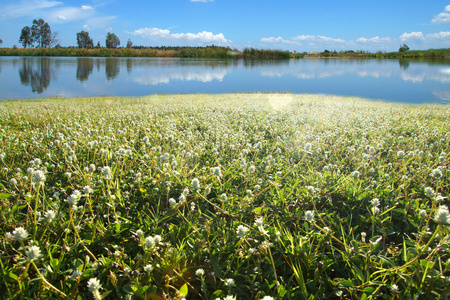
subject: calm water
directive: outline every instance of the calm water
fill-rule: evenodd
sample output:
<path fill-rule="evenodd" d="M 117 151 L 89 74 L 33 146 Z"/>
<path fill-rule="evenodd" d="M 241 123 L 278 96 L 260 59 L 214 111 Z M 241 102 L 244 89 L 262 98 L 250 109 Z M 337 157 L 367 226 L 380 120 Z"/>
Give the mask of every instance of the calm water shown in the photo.
<path fill-rule="evenodd" d="M 0 99 L 12 99 L 57 96 L 67 97 L 112 95 L 131 96 L 166 93 L 212 93 L 264 91 L 348 95 L 399 102 L 419 103 L 430 102 L 450 103 L 450 61 L 437 61 L 354 59 L 320 59 L 316 58 L 281 61 L 254 61 L 170 58 L 90 58 L 0 57 Z"/>

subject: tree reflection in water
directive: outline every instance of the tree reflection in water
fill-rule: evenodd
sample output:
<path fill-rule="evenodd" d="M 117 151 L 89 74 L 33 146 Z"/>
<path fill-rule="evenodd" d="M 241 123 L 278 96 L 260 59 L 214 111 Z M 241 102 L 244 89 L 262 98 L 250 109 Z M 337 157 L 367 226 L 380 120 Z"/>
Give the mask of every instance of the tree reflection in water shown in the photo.
<path fill-rule="evenodd" d="M 91 75 L 92 74 L 94 66 L 94 60 L 91 58 L 77 58 L 77 73 L 76 78 L 82 82 L 88 80 L 90 74 Z"/>
<path fill-rule="evenodd" d="M 116 78 L 120 71 L 119 59 L 115 58 L 106 58 L 105 61 L 105 68 L 107 80 L 110 80 Z"/>
<path fill-rule="evenodd" d="M 29 58 L 23 58 L 22 62 L 22 66 L 19 70 L 19 74 L 22 85 L 29 86 L 31 85 L 32 91 L 34 93 L 36 92 L 40 94 L 47 89 L 50 83 L 51 74 L 50 65 L 50 58 L 43 57 L 37 60 L 37 67 L 35 68 L 36 64 L 36 60 Z"/>

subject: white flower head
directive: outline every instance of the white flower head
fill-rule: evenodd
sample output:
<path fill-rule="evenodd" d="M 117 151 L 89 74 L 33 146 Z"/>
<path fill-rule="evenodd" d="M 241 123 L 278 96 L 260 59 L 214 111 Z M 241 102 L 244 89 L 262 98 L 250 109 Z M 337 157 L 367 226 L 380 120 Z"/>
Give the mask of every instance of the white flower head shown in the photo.
<path fill-rule="evenodd" d="M 109 180 L 112 179 L 112 172 L 110 167 L 108 166 L 106 166 L 102 168 L 102 173 L 105 178 L 105 179 Z"/>
<path fill-rule="evenodd" d="M 200 276 L 200 277 L 204 276 L 205 271 L 203 270 L 205 269 L 200 268 L 196 270 L 195 275 Z"/>
<path fill-rule="evenodd" d="M 425 195 L 430 198 L 433 198 L 435 195 L 435 191 L 430 187 L 426 187 L 424 190 Z"/>
<path fill-rule="evenodd" d="M 39 247 L 35 245 L 31 246 L 27 249 L 26 254 L 29 261 L 31 261 L 38 260 L 42 255 Z"/>
<path fill-rule="evenodd" d="M 375 198 L 371 200 L 371 202 L 372 206 L 377 207 L 380 205 L 380 202 L 378 198 Z"/>
<path fill-rule="evenodd" d="M 305 217 L 308 222 L 313 222 L 314 220 L 315 212 L 310 210 L 309 210 L 305 212 Z"/>
<path fill-rule="evenodd" d="M 136 236 L 138 236 L 140 238 L 144 236 L 144 232 L 140 229 L 139 228 L 136 232 Z"/>
<path fill-rule="evenodd" d="M 200 184 L 198 178 L 194 178 L 191 182 L 191 189 L 195 191 L 196 190 L 200 188 Z"/>
<path fill-rule="evenodd" d="M 50 223 L 55 219 L 56 215 L 56 214 L 53 210 L 49 210 L 44 213 L 45 220 L 49 223 Z"/>
<path fill-rule="evenodd" d="M 225 278 L 224 282 L 227 287 L 231 287 L 235 285 L 235 283 L 234 279 L 230 278 L 226 279 Z"/>
<path fill-rule="evenodd" d="M 237 228 L 236 232 L 238 237 L 238 238 L 242 238 L 248 233 L 249 229 L 249 228 L 243 225 L 239 225 Z"/>
<path fill-rule="evenodd" d="M 173 198 L 170 198 L 169 200 L 169 204 L 171 208 L 175 207 L 177 205 L 177 201 Z"/>
<path fill-rule="evenodd" d="M 95 278 L 90 278 L 87 284 L 87 286 L 90 292 L 97 291 L 100 289 L 101 289 L 101 285 L 99 279 Z"/>
<path fill-rule="evenodd" d="M 13 236 L 13 239 L 16 241 L 22 242 L 22 241 L 26 240 L 28 236 L 28 232 L 22 227 L 18 227 L 12 232 Z"/>
<path fill-rule="evenodd" d="M 436 212 L 434 217 L 434 221 L 439 224 L 448 225 L 450 225 L 450 214 L 447 206 L 446 205 L 443 205 L 439 206 L 437 211 Z"/>
<path fill-rule="evenodd" d="M 259 228 L 262 228 L 264 225 L 264 221 L 263 217 L 260 217 L 256 219 L 254 223 L 255 226 Z"/>
<path fill-rule="evenodd" d="M 36 170 L 38 171 L 34 171 L 32 177 L 32 182 L 36 185 L 43 185 L 46 178 L 44 172 L 40 170 Z"/>
<path fill-rule="evenodd" d="M 145 239 L 145 245 L 144 245 L 146 249 L 151 249 L 155 248 L 156 244 L 154 238 L 150 236 L 146 238 Z"/>
<path fill-rule="evenodd" d="M 312 144 L 310 143 L 306 143 L 305 147 L 305 151 L 310 152 L 312 149 Z"/>
<path fill-rule="evenodd" d="M 145 272 L 150 273 L 153 269 L 153 265 L 149 264 L 148 263 L 145 267 L 144 265 L 144 270 Z"/>

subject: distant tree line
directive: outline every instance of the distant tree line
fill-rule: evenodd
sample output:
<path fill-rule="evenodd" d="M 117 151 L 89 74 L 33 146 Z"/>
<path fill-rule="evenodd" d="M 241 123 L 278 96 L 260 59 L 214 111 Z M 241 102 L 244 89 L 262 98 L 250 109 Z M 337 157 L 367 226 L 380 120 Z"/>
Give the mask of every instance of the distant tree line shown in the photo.
<path fill-rule="evenodd" d="M 119 48 L 121 43 L 119 38 L 115 33 L 107 32 L 105 43 L 106 48 L 102 48 L 99 40 L 94 47 L 94 42 L 87 31 L 81 31 L 76 34 L 77 46 L 78 50 L 74 47 L 62 47 L 59 45 L 58 34 L 53 32 L 48 23 L 41 19 L 34 19 L 31 27 L 27 26 L 23 27 L 21 33 L 19 41 L 24 48 L 38 48 L 36 49 L 25 49 L 19 50 L 15 45 L 13 49 L 6 48 L 2 48 L 0 52 L 0 56 L 13 55 L 24 56 L 22 55 L 39 56 L 73 56 L 122 57 L 181 57 L 204 58 L 234 58 L 257 59 L 282 59 L 312 57 L 353 57 L 376 58 L 450 58 L 450 49 L 433 49 L 422 51 L 411 51 L 409 47 L 405 44 L 401 45 L 398 52 L 389 52 L 377 51 L 375 54 L 367 51 L 357 51 L 351 50 L 339 51 L 326 49 L 322 52 L 303 52 L 301 53 L 277 50 L 247 48 L 241 51 L 227 47 L 215 46 L 214 44 L 210 46 L 140 46 L 134 45 L 129 38 L 126 44 L 126 48 Z M 53 47 L 58 49 L 49 51 Z M 3 41 L 0 38 L 0 45 Z"/>

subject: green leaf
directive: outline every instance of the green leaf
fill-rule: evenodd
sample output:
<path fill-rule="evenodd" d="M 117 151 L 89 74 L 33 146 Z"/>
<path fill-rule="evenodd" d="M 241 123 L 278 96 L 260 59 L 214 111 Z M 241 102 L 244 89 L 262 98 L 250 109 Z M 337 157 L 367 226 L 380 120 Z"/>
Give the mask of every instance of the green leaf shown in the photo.
<path fill-rule="evenodd" d="M 366 300 L 367 298 L 367 296 L 364 292 L 361 296 L 360 300 Z"/>
<path fill-rule="evenodd" d="M 344 280 L 340 282 L 339 283 L 345 287 L 353 287 L 354 285 L 352 281 L 348 280 Z"/>
<path fill-rule="evenodd" d="M 101 295 L 101 299 L 103 299 L 107 297 L 112 291 L 106 291 L 102 294 Z"/>
<path fill-rule="evenodd" d="M 10 271 L 8 275 L 9 277 L 10 278 L 14 280 L 18 280 L 18 276 L 11 271 L 11 273 Z"/>
<path fill-rule="evenodd" d="M 285 295 L 287 291 L 286 290 L 284 286 L 283 285 L 279 285 L 278 289 L 278 293 L 280 297 L 280 298 L 284 298 Z"/>
<path fill-rule="evenodd" d="M 181 297 L 186 297 L 188 293 L 188 287 L 186 283 L 180 288 L 179 293 Z"/>
<path fill-rule="evenodd" d="M 5 189 L 5 187 L 1 182 L 0 185 L 0 189 Z"/>
<path fill-rule="evenodd" d="M 390 266 L 391 267 L 395 267 L 395 266 L 394 262 L 390 259 L 382 255 L 379 255 L 379 258 L 384 261 L 388 263 Z"/>
<path fill-rule="evenodd" d="M 4 193 L 0 193 L 0 199 L 6 199 L 12 196 L 11 194 Z"/>
<path fill-rule="evenodd" d="M 354 266 L 352 267 L 354 275 L 359 279 L 363 284 L 365 281 L 365 280 L 364 276 L 362 272 L 358 267 Z"/>

